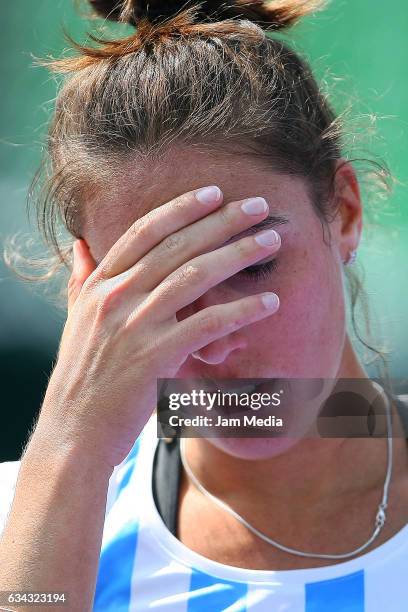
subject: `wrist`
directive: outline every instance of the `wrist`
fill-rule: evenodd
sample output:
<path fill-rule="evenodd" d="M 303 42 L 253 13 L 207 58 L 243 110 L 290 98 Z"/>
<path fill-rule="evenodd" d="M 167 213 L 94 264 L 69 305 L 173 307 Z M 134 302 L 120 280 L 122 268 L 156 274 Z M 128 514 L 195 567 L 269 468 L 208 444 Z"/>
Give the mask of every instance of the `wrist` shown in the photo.
<path fill-rule="evenodd" d="M 33 467 L 35 471 L 47 469 L 48 466 L 60 466 L 63 471 L 69 473 L 76 474 L 82 477 L 88 474 L 92 474 L 92 477 L 108 481 L 114 470 L 114 466 L 109 465 L 108 461 L 103 460 L 97 453 L 91 451 L 78 439 L 70 438 L 55 433 L 54 429 L 49 429 L 42 425 L 38 424 L 27 446 L 21 459 L 21 463 L 28 469 Z"/>

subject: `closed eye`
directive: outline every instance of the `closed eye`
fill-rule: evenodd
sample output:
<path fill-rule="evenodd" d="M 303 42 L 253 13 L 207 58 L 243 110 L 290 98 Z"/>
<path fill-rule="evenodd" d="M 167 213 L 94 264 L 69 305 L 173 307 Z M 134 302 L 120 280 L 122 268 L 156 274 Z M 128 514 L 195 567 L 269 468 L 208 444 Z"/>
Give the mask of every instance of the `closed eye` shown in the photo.
<path fill-rule="evenodd" d="M 242 275 L 254 281 L 259 281 L 269 277 L 270 274 L 277 268 L 278 264 L 277 258 L 262 264 L 252 265 L 248 267 L 241 270 L 237 275 Z"/>

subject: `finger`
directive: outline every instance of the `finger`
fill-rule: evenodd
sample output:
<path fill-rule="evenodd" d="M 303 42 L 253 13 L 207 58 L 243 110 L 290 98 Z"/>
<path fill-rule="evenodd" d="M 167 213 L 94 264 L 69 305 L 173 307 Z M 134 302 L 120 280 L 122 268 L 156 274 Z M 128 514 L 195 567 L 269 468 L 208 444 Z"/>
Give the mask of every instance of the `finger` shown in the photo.
<path fill-rule="evenodd" d="M 90 275 L 97 267 L 96 261 L 94 260 L 86 243 L 83 239 L 76 239 L 73 244 L 73 269 L 68 282 L 68 313 L 71 310 L 81 291 L 83 284 Z"/>
<path fill-rule="evenodd" d="M 224 304 L 218 304 L 204 309 L 197 313 L 177 323 L 175 329 L 178 342 L 183 338 L 182 347 L 187 349 L 189 354 L 198 352 L 205 347 L 211 346 L 216 347 L 216 341 L 247 325 L 276 313 L 280 306 L 279 297 L 274 293 L 268 292 L 249 296 Z M 217 361 L 211 361 L 211 352 L 206 349 L 199 353 L 208 356 L 210 364 Z"/>
<path fill-rule="evenodd" d="M 188 192 L 152 210 L 132 224 L 129 229 L 125 232 L 111 248 L 100 263 L 94 280 L 102 280 L 110 278 L 126 271 L 170 234 L 208 214 L 221 205 L 223 197 L 221 190 L 216 186 L 210 186 L 204 188 Z"/>
<path fill-rule="evenodd" d="M 150 292 L 169 275 L 183 264 L 195 257 L 206 252 L 213 250 L 233 237 L 257 224 L 268 215 L 269 211 L 268 205 L 264 198 L 249 198 L 224 205 L 205 217 L 169 235 L 159 244 L 138 261 L 129 272 L 135 281 L 131 288 L 137 287 L 137 291 Z M 248 203 L 254 205 L 248 209 Z"/>
<path fill-rule="evenodd" d="M 273 230 L 258 232 L 255 236 L 245 237 L 225 246 L 195 258 L 182 266 L 168 277 L 153 291 L 149 295 L 145 302 L 153 307 L 154 317 L 162 321 L 168 317 L 173 317 L 175 313 L 193 302 L 211 288 L 237 273 L 244 268 L 258 261 L 274 254 L 280 247 L 281 242 L 279 234 Z M 270 240 L 272 244 L 264 244 L 266 239 Z"/>

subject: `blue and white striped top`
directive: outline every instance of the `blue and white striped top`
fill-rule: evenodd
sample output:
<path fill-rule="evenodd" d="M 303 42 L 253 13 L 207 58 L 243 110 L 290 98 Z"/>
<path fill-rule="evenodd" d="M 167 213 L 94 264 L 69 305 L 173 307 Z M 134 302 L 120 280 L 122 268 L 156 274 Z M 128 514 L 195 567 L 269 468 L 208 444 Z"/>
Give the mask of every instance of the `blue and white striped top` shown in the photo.
<path fill-rule="evenodd" d="M 153 414 L 125 460 L 115 468 L 110 480 L 93 612 L 145 612 L 152 610 L 167 612 L 295 612 L 408 612 L 408 525 L 379 547 L 354 559 L 326 567 L 284 571 L 248 570 L 215 562 L 191 550 L 178 540 L 166 527 L 155 505 L 152 490 L 153 459 L 158 440 L 156 433 L 156 415 Z M 8 508 L 11 503 L 19 462 L 0 463 L 0 532 L 4 524 Z"/>

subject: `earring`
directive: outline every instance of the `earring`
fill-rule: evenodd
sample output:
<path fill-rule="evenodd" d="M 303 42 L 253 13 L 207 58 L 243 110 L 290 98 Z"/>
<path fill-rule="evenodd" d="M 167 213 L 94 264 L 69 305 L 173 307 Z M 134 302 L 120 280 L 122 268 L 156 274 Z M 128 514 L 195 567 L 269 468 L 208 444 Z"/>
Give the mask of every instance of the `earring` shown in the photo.
<path fill-rule="evenodd" d="M 350 251 L 349 255 L 347 260 L 342 263 L 346 266 L 348 266 L 354 264 L 356 260 L 357 256 L 357 249 Z"/>

